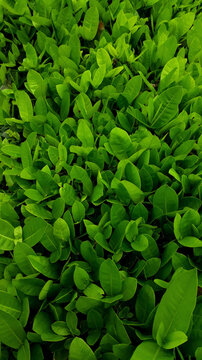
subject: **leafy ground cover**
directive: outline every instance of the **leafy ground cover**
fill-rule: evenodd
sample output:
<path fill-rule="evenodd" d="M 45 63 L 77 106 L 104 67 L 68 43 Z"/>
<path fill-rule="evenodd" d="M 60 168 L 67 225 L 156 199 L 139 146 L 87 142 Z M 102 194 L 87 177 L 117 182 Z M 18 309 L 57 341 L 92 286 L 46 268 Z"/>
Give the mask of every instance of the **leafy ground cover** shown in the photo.
<path fill-rule="evenodd" d="M 202 20 L 200 1 L 184 0 L 67 0 L 0 0 L 0 184 L 0 359 L 35 360 L 51 359 L 58 360 L 202 360 L 202 226 L 200 209 L 202 197 L 202 135 L 201 131 L 202 99 Z"/>

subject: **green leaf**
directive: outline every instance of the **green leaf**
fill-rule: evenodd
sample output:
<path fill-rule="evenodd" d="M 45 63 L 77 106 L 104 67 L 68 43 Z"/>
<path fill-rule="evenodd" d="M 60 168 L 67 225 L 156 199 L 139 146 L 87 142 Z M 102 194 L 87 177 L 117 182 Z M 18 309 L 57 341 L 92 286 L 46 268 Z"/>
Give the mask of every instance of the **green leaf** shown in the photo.
<path fill-rule="evenodd" d="M 8 222 L 6 220 L 0 219 L 0 250 L 10 250 L 14 249 L 14 227 Z"/>
<path fill-rule="evenodd" d="M 132 77 L 127 83 L 123 92 L 123 96 L 127 99 L 129 105 L 131 104 L 138 95 L 140 91 L 142 85 L 142 81 L 141 76 L 134 76 L 136 77 Z"/>
<path fill-rule="evenodd" d="M 91 195 L 93 188 L 92 182 L 85 169 L 81 168 L 80 166 L 74 165 L 73 166 L 71 170 L 70 175 L 72 179 L 80 180 L 83 184 L 83 190 L 86 195 Z"/>
<path fill-rule="evenodd" d="M 4 154 L 8 155 L 13 158 L 15 159 L 16 158 L 20 158 L 21 156 L 21 152 L 22 152 L 20 147 L 16 145 L 12 144 L 8 144 L 10 145 L 4 145 L 1 149 Z"/>
<path fill-rule="evenodd" d="M 58 270 L 57 272 L 58 266 L 55 264 L 51 264 L 49 260 L 49 259 L 44 256 L 30 255 L 28 255 L 28 258 L 30 262 L 34 269 L 43 275 L 49 278 L 53 279 L 57 279 L 58 277 Z"/>
<path fill-rule="evenodd" d="M 35 204 L 29 204 L 25 206 L 26 211 L 27 211 L 33 215 L 40 218 L 45 219 L 52 219 L 52 214 L 41 205 Z"/>
<path fill-rule="evenodd" d="M 19 111 L 21 118 L 23 121 L 24 122 L 30 122 L 33 116 L 33 109 L 32 104 L 30 98 L 26 92 L 22 90 L 18 90 L 15 94 L 16 102 L 19 109 Z"/>
<path fill-rule="evenodd" d="M 98 88 L 100 86 L 104 79 L 106 72 L 106 65 L 104 64 L 102 65 L 100 65 L 98 69 L 95 70 L 92 82 L 92 84 L 94 88 Z"/>
<path fill-rule="evenodd" d="M 26 337 L 26 334 L 20 322 L 14 317 L 10 314 L 1 310 L 0 311 L 0 342 L 1 342 L 7 346 L 12 348 L 15 349 L 19 349 L 23 344 Z"/>
<path fill-rule="evenodd" d="M 119 160 L 126 159 L 132 154 L 132 148 L 133 148 L 131 139 L 130 138 L 126 131 L 123 130 L 117 127 L 115 127 L 111 132 L 110 134 L 109 143 L 114 154 Z"/>
<path fill-rule="evenodd" d="M 84 290 L 89 284 L 89 276 L 87 272 L 83 269 L 77 266 L 76 267 L 74 273 L 74 282 L 76 286 L 79 290 Z"/>
<path fill-rule="evenodd" d="M 40 74 L 36 71 L 32 69 L 30 70 L 29 71 L 27 77 L 27 81 L 29 88 L 29 89 L 33 95 L 37 98 L 41 96 L 43 96 L 42 97 L 46 95 L 46 83 Z"/>
<path fill-rule="evenodd" d="M 121 281 L 120 274 L 115 264 L 111 259 L 108 259 L 103 261 L 100 267 L 99 274 L 99 279 L 102 287 L 108 296 L 115 296 L 121 293 L 122 285 Z"/>
<path fill-rule="evenodd" d="M 202 247 L 202 240 L 199 239 L 195 237 L 191 236 L 187 236 L 180 240 L 178 240 L 179 243 L 184 246 L 187 247 L 195 248 L 196 247 Z"/>
<path fill-rule="evenodd" d="M 155 116 L 154 116 L 152 124 L 151 124 L 154 129 L 157 129 L 162 127 L 169 123 L 177 114 L 178 110 L 178 106 L 181 101 L 182 97 L 182 87 L 178 86 L 173 87 L 169 88 L 155 98 L 154 102 L 154 106 Z"/>
<path fill-rule="evenodd" d="M 52 280 L 48 280 L 45 284 L 41 290 L 39 294 L 39 300 L 43 300 L 47 298 L 48 293 L 52 286 L 53 282 Z"/>
<path fill-rule="evenodd" d="M 153 341 L 144 341 L 139 345 L 138 345 L 132 356 L 130 360 L 141 360 L 145 359 L 156 360 L 174 360 L 174 357 L 172 352 L 164 350 Z"/>
<path fill-rule="evenodd" d="M 90 360 L 96 360 L 96 356 L 95 355 L 91 349 L 83 339 L 77 337 L 75 338 L 74 338 L 70 345 L 69 354 L 69 360 L 79 360 L 83 359 Z"/>
<path fill-rule="evenodd" d="M 171 212 L 174 212 L 178 210 L 178 197 L 175 191 L 176 190 L 174 190 L 166 184 L 158 188 L 154 195 L 153 200 L 153 206 L 158 208 L 162 210 L 162 214 L 167 214 Z"/>
<path fill-rule="evenodd" d="M 132 277 L 127 277 L 123 282 L 123 286 L 122 290 L 123 296 L 121 300 L 123 301 L 127 301 L 132 299 L 134 297 L 137 287 L 137 279 Z"/>
<path fill-rule="evenodd" d="M 164 343 L 163 344 L 163 348 L 166 349 L 172 349 L 181 345 L 187 341 L 188 339 L 187 335 L 184 332 L 180 331 L 175 331 L 173 332 L 168 334 L 168 335 L 165 339 Z"/>
<path fill-rule="evenodd" d="M 21 310 L 21 305 L 18 299 L 12 295 L 4 291 L 0 290 L 0 310 L 1 310 L 12 315 L 13 317 L 18 318 L 19 318 L 22 308 Z"/>
<path fill-rule="evenodd" d="M 70 333 L 67 327 L 67 324 L 63 321 L 57 321 L 51 324 L 51 328 L 55 334 L 59 335 L 64 336 L 70 335 Z"/>
<path fill-rule="evenodd" d="M 135 185 L 140 189 L 141 189 L 141 180 L 138 168 L 133 164 L 130 162 L 128 162 L 125 167 L 125 176 L 128 181 L 133 183 Z"/>
<path fill-rule="evenodd" d="M 86 11 L 83 23 L 83 28 L 82 26 L 81 31 L 82 37 L 86 40 L 93 40 L 95 37 L 98 29 L 99 21 L 99 13 L 97 7 L 92 6 Z"/>
<path fill-rule="evenodd" d="M 180 231 L 180 225 L 181 217 L 179 213 L 176 213 L 174 221 L 174 233 L 177 240 L 179 240 L 181 236 Z"/>
<path fill-rule="evenodd" d="M 144 197 L 144 193 L 134 184 L 133 183 L 126 180 L 122 180 L 121 183 L 127 191 L 131 199 L 134 203 L 138 203 L 142 201 L 143 201 Z"/>
<path fill-rule="evenodd" d="M 144 268 L 144 273 L 146 278 L 152 277 L 153 276 L 157 273 L 160 268 L 161 264 L 161 259 L 157 258 L 151 258 L 147 260 Z"/>
<path fill-rule="evenodd" d="M 64 337 L 60 335 L 56 335 L 51 329 L 51 321 L 50 317 L 48 313 L 44 311 L 41 311 L 35 316 L 33 324 L 33 329 L 36 333 L 40 335 L 43 341 L 57 342 L 65 339 Z"/>
<path fill-rule="evenodd" d="M 147 284 L 144 284 L 142 288 L 139 291 L 137 295 L 137 297 L 135 305 L 135 311 L 137 319 L 142 323 L 143 323 L 148 319 L 149 315 L 155 306 L 155 293 L 152 287 Z"/>
<path fill-rule="evenodd" d="M 134 241 L 131 242 L 131 246 L 134 250 L 139 251 L 143 251 L 147 249 L 148 245 L 148 241 L 147 237 L 143 234 L 140 234 L 139 236 L 138 234 Z"/>
<path fill-rule="evenodd" d="M 80 335 L 80 331 L 77 328 L 78 322 L 78 318 L 75 312 L 71 311 L 68 311 L 66 315 L 66 323 L 69 330 L 70 330 L 71 334 L 76 335 Z"/>
<path fill-rule="evenodd" d="M 69 47 L 70 45 L 70 59 L 74 61 L 76 65 L 79 65 L 80 61 L 80 42 L 79 37 L 75 34 L 70 34 Z"/>
<path fill-rule="evenodd" d="M 55 222 L 53 226 L 53 233 L 55 237 L 64 242 L 69 241 L 70 237 L 70 230 L 68 225 L 64 219 L 60 218 L 58 218 Z"/>
<path fill-rule="evenodd" d="M 197 360 L 202 360 L 202 347 L 198 347 L 195 353 L 196 359 Z"/>
<path fill-rule="evenodd" d="M 77 223 L 81 222 L 85 217 L 85 208 L 83 204 L 79 201 L 76 200 L 73 205 L 72 208 L 72 213 L 74 221 Z"/>
<path fill-rule="evenodd" d="M 29 255 L 36 255 L 34 250 L 28 245 L 25 243 L 20 243 L 18 242 L 15 247 L 14 252 L 14 260 L 17 265 L 22 272 L 23 273 L 26 275 L 28 275 L 36 273 L 36 270 L 32 267 L 28 258 Z"/>
<path fill-rule="evenodd" d="M 38 296 L 41 290 L 45 283 L 44 280 L 36 278 L 27 278 L 29 277 L 25 278 L 13 279 L 12 282 L 16 289 L 21 291 L 22 292 L 27 295 L 34 296 Z"/>
<path fill-rule="evenodd" d="M 98 50 L 96 54 L 96 58 L 98 66 L 101 68 L 102 68 L 104 64 L 105 65 L 107 72 L 112 66 L 112 62 L 110 57 L 108 53 L 105 49 L 101 48 L 99 49 Z"/>
<path fill-rule="evenodd" d="M 25 342 L 19 349 L 17 355 L 17 360 L 30 360 L 31 358 L 30 346 L 28 341 L 26 339 Z"/>
<path fill-rule="evenodd" d="M 166 291 L 161 300 L 154 318 L 153 329 L 153 336 L 155 340 L 157 338 L 158 330 L 161 323 L 163 324 L 164 328 L 164 332 L 160 339 L 163 344 L 167 336 L 174 331 L 181 331 L 186 334 L 188 330 L 192 314 L 196 304 L 197 282 L 197 274 L 196 269 L 190 270 L 185 270 L 180 268 L 174 275 Z"/>
<path fill-rule="evenodd" d="M 82 142 L 82 146 L 87 147 L 93 147 L 94 145 L 94 138 L 92 133 L 90 129 L 86 120 L 82 119 L 80 121 L 79 119 L 79 124 L 77 130 L 77 135 L 78 139 Z"/>
<path fill-rule="evenodd" d="M 126 211 L 124 207 L 120 204 L 112 204 L 111 211 L 110 210 L 110 215 L 111 223 L 114 228 L 116 228 L 120 221 L 124 220 L 126 216 Z"/>
<path fill-rule="evenodd" d="M 199 212 L 193 209 L 188 209 L 183 216 L 179 224 L 179 229 L 181 239 L 182 238 L 189 236 L 188 237 L 193 235 L 192 225 L 199 226 L 200 222 L 200 217 Z"/>

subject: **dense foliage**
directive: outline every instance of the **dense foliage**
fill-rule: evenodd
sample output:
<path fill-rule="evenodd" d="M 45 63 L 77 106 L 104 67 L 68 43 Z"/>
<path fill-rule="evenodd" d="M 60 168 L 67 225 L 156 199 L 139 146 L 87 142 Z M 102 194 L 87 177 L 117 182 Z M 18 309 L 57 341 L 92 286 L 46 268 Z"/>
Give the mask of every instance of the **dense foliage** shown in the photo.
<path fill-rule="evenodd" d="M 200 211 L 202 196 L 202 120 L 202 17 L 199 0 L 14 0 L 0 0 L 0 208 L 0 359 L 23 360 L 175 360 L 202 359 L 202 216 Z"/>

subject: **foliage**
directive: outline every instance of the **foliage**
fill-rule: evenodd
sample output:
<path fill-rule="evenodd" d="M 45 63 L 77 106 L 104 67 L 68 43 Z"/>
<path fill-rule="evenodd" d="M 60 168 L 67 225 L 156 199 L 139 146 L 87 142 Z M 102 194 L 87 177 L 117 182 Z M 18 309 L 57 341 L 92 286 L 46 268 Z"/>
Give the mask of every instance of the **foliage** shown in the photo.
<path fill-rule="evenodd" d="M 202 96 L 202 19 L 199 0 L 69 0 L 0 0 L 0 208 L 0 359 L 35 360 L 51 359 L 58 360 L 147 360 L 158 359 L 179 360 L 202 359 L 202 260 L 202 230 L 201 213 L 202 187 L 202 135 L 201 130 Z"/>

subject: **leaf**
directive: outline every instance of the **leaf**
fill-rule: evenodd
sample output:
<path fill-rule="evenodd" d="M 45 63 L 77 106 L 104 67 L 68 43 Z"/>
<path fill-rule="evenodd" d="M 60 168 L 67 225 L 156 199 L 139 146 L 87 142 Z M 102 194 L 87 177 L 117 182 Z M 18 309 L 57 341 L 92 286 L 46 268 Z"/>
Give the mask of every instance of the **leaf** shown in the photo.
<path fill-rule="evenodd" d="M 79 65 L 80 61 L 80 41 L 79 37 L 75 34 L 72 34 L 71 32 L 70 37 L 69 43 L 70 49 L 70 57 L 74 62 L 77 65 Z"/>
<path fill-rule="evenodd" d="M 26 211 L 27 211 L 33 215 L 40 218 L 45 219 L 52 219 L 52 214 L 41 205 L 35 204 L 29 204 L 25 206 Z"/>
<path fill-rule="evenodd" d="M 130 360 L 141 360 L 145 359 L 156 360 L 174 360 L 174 357 L 172 352 L 164 350 L 153 341 L 144 341 L 139 345 L 138 345 L 132 356 Z"/>
<path fill-rule="evenodd" d="M 181 217 L 179 213 L 176 213 L 174 221 L 174 233 L 177 240 L 179 240 L 181 236 L 180 231 L 180 227 L 179 227 L 180 225 Z"/>
<path fill-rule="evenodd" d="M 104 64 L 102 65 L 100 65 L 98 69 L 95 70 L 92 82 L 92 84 L 94 88 L 98 88 L 100 86 L 104 79 L 106 72 L 106 65 Z"/>
<path fill-rule="evenodd" d="M 18 279 L 13 279 L 12 282 L 16 289 L 21 291 L 22 292 L 27 295 L 34 296 L 38 296 L 41 290 L 45 283 L 44 280 L 36 278 L 20 278 Z"/>
<path fill-rule="evenodd" d="M 147 260 L 144 268 L 144 273 L 146 278 L 152 277 L 153 276 L 157 273 L 160 268 L 161 264 L 161 259 L 157 258 L 151 258 Z"/>
<path fill-rule="evenodd" d="M 70 334 L 70 333 L 65 322 L 63 321 L 57 321 L 51 324 L 51 328 L 55 334 L 63 336 L 66 336 Z"/>
<path fill-rule="evenodd" d="M 201 360 L 202 358 L 202 347 L 198 347 L 195 353 L 196 359 L 197 360 Z"/>
<path fill-rule="evenodd" d="M 96 356 L 95 355 L 91 349 L 82 338 L 75 337 L 71 343 L 70 345 L 69 352 L 69 360 L 79 360 L 83 359 L 90 360 L 96 360 Z"/>
<path fill-rule="evenodd" d="M 131 105 L 131 104 L 138 95 L 140 91 L 142 85 L 142 81 L 141 76 L 134 76 L 136 77 L 132 77 L 127 83 L 123 92 L 123 96 L 127 99 L 129 105 Z"/>
<path fill-rule="evenodd" d="M 122 286 L 119 272 L 115 264 L 111 259 L 108 259 L 103 261 L 100 267 L 99 274 L 99 279 L 102 287 L 108 296 L 115 296 L 121 293 Z"/>
<path fill-rule="evenodd" d="M 144 197 L 144 193 L 134 184 L 133 183 L 126 180 L 122 180 L 121 183 L 127 191 L 131 199 L 134 203 L 137 203 L 143 201 Z"/>
<path fill-rule="evenodd" d="M 122 221 L 119 222 L 119 223 L 113 232 L 113 233 L 109 241 L 109 244 L 111 248 L 114 252 L 117 252 L 121 247 L 124 239 L 126 227 L 128 223 L 127 219 Z M 96 238 L 97 240 L 97 235 Z"/>
<path fill-rule="evenodd" d="M 127 132 L 117 127 L 115 127 L 111 132 L 110 134 L 109 143 L 115 156 L 120 160 L 125 159 L 127 159 L 131 154 L 133 146 L 132 147 L 132 142 Z"/>
<path fill-rule="evenodd" d="M 197 274 L 196 269 L 190 270 L 185 270 L 180 268 L 174 275 L 168 287 L 161 300 L 156 312 L 153 325 L 153 336 L 155 340 L 157 338 L 158 330 L 161 323 L 163 324 L 164 328 L 164 332 L 161 338 L 162 345 L 168 335 L 174 331 L 181 331 L 186 334 L 188 330 L 192 314 L 196 304 L 197 280 Z"/>
<path fill-rule="evenodd" d="M 26 191 L 25 189 L 24 195 L 33 200 L 39 202 L 43 200 L 44 198 L 44 196 L 40 194 L 41 193 L 37 190 L 33 189 L 27 189 Z"/>
<path fill-rule="evenodd" d="M 70 230 L 68 225 L 64 219 L 60 218 L 58 218 L 55 222 L 53 226 L 53 233 L 55 237 L 64 242 L 69 241 L 70 237 Z"/>
<path fill-rule="evenodd" d="M 25 331 L 24 330 L 20 322 L 14 317 L 10 314 L 0 310 L 0 342 L 1 342 L 5 345 L 14 349 L 19 349 L 22 344 L 23 344 L 26 337 Z"/>
<path fill-rule="evenodd" d="M 65 339 L 63 336 L 54 334 L 54 333 L 51 329 L 51 320 L 48 313 L 44 311 L 41 311 L 35 316 L 33 324 L 33 329 L 36 333 L 40 335 L 43 341 L 47 341 L 54 342 L 61 341 Z"/>
<path fill-rule="evenodd" d="M 124 220 L 126 216 L 126 211 L 124 207 L 120 204 L 112 204 L 111 211 L 110 210 L 110 215 L 111 223 L 114 228 L 116 228 L 120 221 Z"/>
<path fill-rule="evenodd" d="M 192 236 L 192 225 L 199 226 L 200 222 L 200 216 L 198 212 L 196 210 L 192 209 L 188 209 L 183 216 L 180 221 L 179 226 L 180 237 L 182 238 Z"/>
<path fill-rule="evenodd" d="M 176 160 L 184 160 L 191 151 L 193 149 L 195 142 L 195 140 L 188 140 L 184 142 L 183 142 L 180 146 L 176 148 L 174 152 L 174 156 Z"/>
<path fill-rule="evenodd" d="M 142 323 L 146 322 L 147 318 L 148 320 L 149 315 L 155 306 L 155 293 L 153 289 L 150 285 L 146 284 L 144 284 L 137 294 L 137 297 L 135 305 L 135 311 L 137 319 Z"/>
<path fill-rule="evenodd" d="M 82 119 L 80 121 L 79 119 L 79 124 L 77 130 L 77 136 L 82 143 L 82 146 L 87 147 L 93 147 L 94 145 L 94 138 L 92 133 L 90 129 L 86 120 Z"/>
<path fill-rule="evenodd" d="M 108 53 L 105 49 L 101 48 L 97 50 L 96 57 L 97 63 L 100 68 L 104 66 L 102 65 L 105 65 L 107 72 L 112 66 L 112 62 L 110 57 Z"/>
<path fill-rule="evenodd" d="M 70 175 L 72 179 L 80 180 L 83 184 L 83 190 L 86 195 L 91 195 L 93 188 L 92 182 L 85 169 L 81 168 L 80 166 L 74 165 L 73 166 L 71 170 Z"/>
<path fill-rule="evenodd" d="M 1 0 L 1 6 L 7 10 L 12 14 L 23 15 L 26 10 L 27 1 L 25 0 L 18 0 L 14 3 L 14 7 L 13 4 L 8 2 L 4 0 Z"/>
<path fill-rule="evenodd" d="M 182 87 L 178 86 L 177 86 L 166 89 L 163 93 L 162 93 L 155 98 L 154 103 L 154 107 L 155 115 L 152 122 L 151 126 L 155 129 L 161 128 L 162 127 L 169 123 L 168 122 L 174 118 L 178 111 L 178 106 L 181 101 L 182 97 Z"/>
<path fill-rule="evenodd" d="M 46 256 L 29 255 L 28 258 L 31 264 L 35 270 L 47 277 L 53 279 L 57 279 L 58 277 L 58 270 L 57 272 L 58 266 L 55 264 L 51 264 L 48 258 L 44 257 Z"/>
<path fill-rule="evenodd" d="M 40 242 L 46 232 L 47 232 L 48 228 L 48 224 L 43 219 L 39 218 L 32 217 L 28 222 L 26 222 L 24 227 L 23 228 L 23 239 L 25 243 L 31 247 L 32 247 L 38 243 L 39 242 Z"/>
<path fill-rule="evenodd" d="M 123 286 L 122 290 L 123 296 L 121 300 L 123 301 L 127 301 L 132 299 L 134 297 L 137 287 L 137 279 L 132 277 L 127 277 L 123 282 Z"/>
<path fill-rule="evenodd" d="M 84 290 L 89 284 L 89 276 L 87 272 L 83 269 L 77 266 L 75 267 L 74 276 L 74 282 L 76 286 L 79 290 Z"/>
<path fill-rule="evenodd" d="M 98 29 L 99 21 L 99 13 L 97 7 L 92 6 L 86 11 L 83 23 L 83 28 L 82 26 L 81 31 L 82 37 L 86 40 L 93 40 L 96 35 Z"/>
<path fill-rule="evenodd" d="M 39 300 L 43 300 L 47 298 L 48 293 L 52 286 L 53 282 L 52 280 L 48 280 L 45 284 L 41 290 L 39 294 Z"/>
<path fill-rule="evenodd" d="M 107 241 L 104 235 L 105 234 L 100 233 L 102 232 L 97 232 L 95 236 L 94 237 L 94 241 L 95 239 L 96 243 L 100 245 L 101 247 L 109 252 L 114 253 L 114 250 L 111 249 L 108 242 Z"/>
<path fill-rule="evenodd" d="M 22 272 L 26 275 L 28 275 L 36 273 L 36 270 L 32 267 L 28 258 L 29 255 L 36 255 L 34 251 L 30 246 L 25 243 L 20 243 L 18 242 L 15 247 L 14 252 L 14 260 L 17 265 Z"/>
<path fill-rule="evenodd" d="M 80 331 L 77 328 L 78 322 L 78 318 L 75 312 L 71 311 L 68 311 L 66 315 L 66 323 L 68 327 L 69 331 L 70 329 L 71 334 L 76 335 L 80 335 Z"/>
<path fill-rule="evenodd" d="M 131 341 L 125 328 L 122 321 L 121 320 L 116 313 L 111 307 L 107 312 L 106 315 L 106 325 L 107 333 L 110 335 L 120 343 L 129 344 L 131 343 Z"/>
<path fill-rule="evenodd" d="M 38 171 L 36 175 L 37 182 L 40 186 L 40 189 L 42 193 L 46 196 L 54 193 L 57 192 L 58 188 L 58 186 L 56 183 L 49 174 L 43 171 Z"/>
<path fill-rule="evenodd" d="M 134 250 L 139 251 L 145 251 L 147 249 L 148 245 L 148 241 L 147 237 L 143 234 L 140 234 L 139 236 L 138 234 L 134 241 L 131 242 L 131 246 Z"/>
<path fill-rule="evenodd" d="M 130 162 L 128 162 L 125 167 L 125 173 L 126 179 L 130 182 L 131 182 L 135 185 L 140 189 L 141 189 L 141 180 L 138 168 L 135 165 Z"/>
<path fill-rule="evenodd" d="M 0 310 L 10 314 L 17 319 L 18 319 L 21 313 L 21 305 L 18 299 L 12 295 L 4 291 L 0 290 Z"/>
<path fill-rule="evenodd" d="M 180 240 L 178 240 L 179 243 L 184 246 L 187 247 L 195 248 L 196 247 L 202 247 L 202 240 L 199 239 L 195 237 L 191 236 L 187 236 Z"/>
<path fill-rule="evenodd" d="M 14 249 L 14 227 L 8 222 L 6 220 L 0 219 L 0 250 L 10 250 Z"/>
<path fill-rule="evenodd" d="M 20 158 L 21 156 L 21 148 L 19 146 L 12 144 L 8 144 L 10 145 L 4 145 L 1 149 L 4 154 L 8 155 L 13 158 L 15 159 L 16 158 Z"/>
<path fill-rule="evenodd" d="M 30 346 L 28 341 L 26 339 L 25 342 L 19 349 L 17 355 L 17 360 L 29 360 L 31 359 Z"/>
<path fill-rule="evenodd" d="M 175 331 L 171 333 L 166 337 L 164 344 L 163 343 L 163 348 L 168 349 L 172 349 L 181 345 L 184 343 L 188 340 L 188 338 L 184 332 L 180 331 Z"/>
<path fill-rule="evenodd" d="M 156 207 L 160 208 L 162 210 L 162 214 L 168 214 L 171 212 L 177 211 L 178 209 L 178 197 L 175 191 L 170 187 L 166 184 L 158 188 L 154 195 L 153 200 L 153 206 Z"/>
<path fill-rule="evenodd" d="M 78 223 L 82 221 L 85 217 L 85 208 L 83 204 L 79 201 L 76 200 L 73 205 L 72 208 L 72 212 L 73 218 L 76 224 L 77 223 Z"/>
<path fill-rule="evenodd" d="M 19 109 L 19 111 L 21 118 L 23 121 L 24 122 L 30 122 L 33 116 L 33 109 L 32 104 L 30 98 L 26 92 L 22 90 L 18 90 L 15 94 L 16 102 Z"/>
<path fill-rule="evenodd" d="M 37 98 L 41 96 L 43 96 L 42 97 L 46 95 L 46 84 L 44 80 L 40 74 L 36 71 L 32 69 L 28 71 L 27 77 L 27 81 L 29 88 L 29 89 L 33 95 Z"/>

